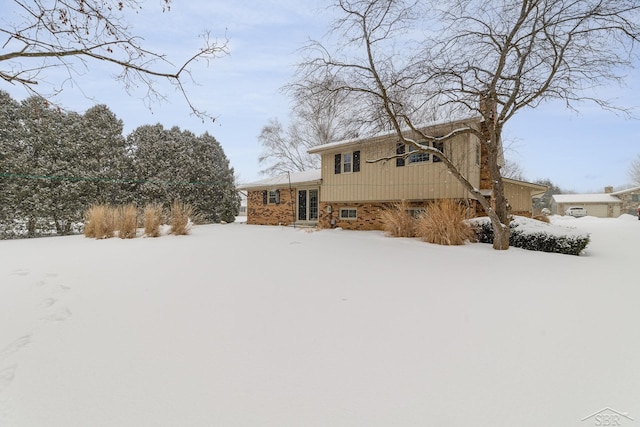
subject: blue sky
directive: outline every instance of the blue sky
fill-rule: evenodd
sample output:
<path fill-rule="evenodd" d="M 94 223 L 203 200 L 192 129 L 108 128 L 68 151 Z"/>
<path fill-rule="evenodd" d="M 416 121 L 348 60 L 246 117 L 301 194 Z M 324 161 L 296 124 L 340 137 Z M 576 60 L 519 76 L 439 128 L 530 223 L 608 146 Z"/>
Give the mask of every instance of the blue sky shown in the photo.
<path fill-rule="evenodd" d="M 176 64 L 183 61 L 201 46 L 198 35 L 209 29 L 213 37 L 228 38 L 230 55 L 195 67 L 192 74 L 198 85 L 188 85 L 187 89 L 194 104 L 218 117 L 214 123 L 191 116 L 188 107 L 180 96 L 169 86 L 159 85 L 169 97 L 167 102 L 148 106 L 140 99 L 144 94 L 141 90 L 130 95 L 112 78 L 115 70 L 103 65 L 90 64 L 89 72 L 77 78 L 77 85 L 67 85 L 57 101 L 66 108 L 82 112 L 96 103 L 104 103 L 124 122 L 126 134 L 141 125 L 159 123 L 167 127 L 176 126 L 200 134 L 208 130 L 221 143 L 235 170 L 243 182 L 261 179 L 257 159 L 261 149 L 257 136 L 270 118 L 278 117 L 283 122 L 288 121 L 289 101 L 279 90 L 292 79 L 299 50 L 309 38 L 318 39 L 326 32 L 331 19 L 322 1 L 268 0 L 258 2 L 246 0 L 192 0 L 188 2 L 174 2 L 170 13 L 162 13 L 159 0 L 146 2 L 144 10 L 131 20 L 133 32 L 145 38 L 144 45 L 152 50 L 166 53 Z M 605 185 L 622 186 L 630 181 L 627 171 L 631 162 L 640 152 L 640 120 L 628 120 L 588 104 L 582 106 L 579 114 L 569 111 L 560 104 L 547 104 L 538 108 L 521 112 L 507 125 L 505 138 L 506 156 L 519 164 L 527 179 L 549 178 L 563 189 L 576 192 L 601 192 Z M 627 106 L 640 104 L 640 69 L 630 76 L 628 88 L 611 88 L 605 96 L 619 99 Z M 5 84 L 0 86 L 18 100 L 24 98 L 24 92 Z"/>

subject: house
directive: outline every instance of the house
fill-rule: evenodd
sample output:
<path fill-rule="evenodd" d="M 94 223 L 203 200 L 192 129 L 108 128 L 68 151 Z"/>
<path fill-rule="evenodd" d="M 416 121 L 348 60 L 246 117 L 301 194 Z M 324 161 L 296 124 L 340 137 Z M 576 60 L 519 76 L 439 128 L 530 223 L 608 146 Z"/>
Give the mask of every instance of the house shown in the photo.
<path fill-rule="evenodd" d="M 603 193 L 581 194 L 558 194 L 552 196 L 551 205 L 551 210 L 553 214 L 564 215 L 566 209 L 573 206 L 582 207 L 586 209 L 589 216 L 605 218 L 615 218 L 624 213 L 633 215 L 637 215 L 637 209 L 640 202 L 640 187 L 613 192 L 613 187 L 606 186 Z"/>
<path fill-rule="evenodd" d="M 621 212 L 632 215 L 637 215 L 637 210 L 640 205 L 640 187 L 636 187 L 609 193 L 613 196 L 617 197 L 622 201 Z"/>
<path fill-rule="evenodd" d="M 272 225 L 290 225 L 296 223 L 302 225 L 317 225 L 319 215 L 319 196 L 321 180 L 321 170 L 311 170 L 309 171 L 286 174 L 238 186 L 238 190 L 244 190 L 247 194 L 247 223 L 251 224 Z"/>
<path fill-rule="evenodd" d="M 244 185 L 240 188 L 248 193 L 247 224 L 298 224 L 318 226 L 322 228 L 336 227 L 367 230 L 383 228 L 380 211 L 402 200 L 408 201 L 412 210 L 419 212 L 430 202 L 440 199 L 454 199 L 469 206 L 470 216 L 481 211 L 478 203 L 450 172 L 437 155 L 421 152 L 411 153 L 415 147 L 399 143 L 396 133 L 387 133 L 367 138 L 346 140 L 313 147 L 308 153 L 321 155 L 321 170 L 284 175 Z M 491 185 L 486 163 L 486 155 L 478 137 L 470 133 L 457 136 L 434 146 L 449 157 L 467 179 L 487 197 L 491 198 Z M 545 186 L 505 178 L 505 192 L 513 214 L 532 216 L 532 197 L 547 191 Z M 481 118 L 470 119 L 434 124 L 423 129 L 431 135 L 445 135 L 463 126 L 471 126 L 481 130 Z M 385 160 L 398 154 L 407 154 L 405 158 Z M 407 137 L 418 138 L 409 131 Z"/>

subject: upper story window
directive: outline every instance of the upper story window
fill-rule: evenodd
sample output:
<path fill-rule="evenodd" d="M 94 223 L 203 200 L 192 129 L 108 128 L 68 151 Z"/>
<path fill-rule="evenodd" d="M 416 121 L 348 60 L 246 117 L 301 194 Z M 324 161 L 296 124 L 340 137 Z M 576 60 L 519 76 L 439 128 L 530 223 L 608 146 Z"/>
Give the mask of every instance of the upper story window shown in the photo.
<path fill-rule="evenodd" d="M 409 164 L 418 163 L 428 162 L 430 159 L 430 154 L 427 152 L 417 150 L 419 149 L 412 145 L 408 145 L 408 152 L 410 153 L 414 153 L 409 155 L 408 160 Z"/>
<path fill-rule="evenodd" d="M 357 151 L 335 154 L 334 159 L 334 172 L 335 174 L 356 172 L 360 172 L 360 152 L 358 149 Z"/>
<path fill-rule="evenodd" d="M 413 145 L 399 142 L 396 146 L 396 155 L 403 155 L 407 153 L 412 153 L 405 157 L 396 158 L 396 167 L 405 166 L 406 164 L 423 163 L 437 163 L 443 161 L 438 155 L 427 152 L 421 151 Z M 435 148 L 444 153 L 444 142 L 435 142 L 429 143 L 425 141 L 420 143 L 420 144 L 429 146 Z"/>
<path fill-rule="evenodd" d="M 347 173 L 352 171 L 352 158 L 353 154 L 351 153 L 344 153 L 342 156 L 342 166 L 343 172 Z"/>

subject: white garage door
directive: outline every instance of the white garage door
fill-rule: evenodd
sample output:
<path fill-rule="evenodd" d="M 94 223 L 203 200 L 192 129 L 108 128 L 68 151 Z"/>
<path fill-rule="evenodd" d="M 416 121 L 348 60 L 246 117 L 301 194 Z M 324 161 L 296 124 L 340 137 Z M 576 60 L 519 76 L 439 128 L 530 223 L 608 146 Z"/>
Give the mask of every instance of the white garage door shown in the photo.
<path fill-rule="evenodd" d="M 608 206 L 605 204 L 587 204 L 584 206 L 587 210 L 587 215 L 591 216 L 604 218 L 608 217 Z"/>

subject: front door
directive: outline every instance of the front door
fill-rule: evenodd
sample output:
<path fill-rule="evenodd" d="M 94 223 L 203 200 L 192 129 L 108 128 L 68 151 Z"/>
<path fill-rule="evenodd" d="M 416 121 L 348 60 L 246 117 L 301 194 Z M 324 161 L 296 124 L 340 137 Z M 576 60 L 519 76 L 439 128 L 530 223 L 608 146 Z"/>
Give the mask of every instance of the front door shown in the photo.
<path fill-rule="evenodd" d="M 312 221 L 314 222 L 318 220 L 318 189 L 310 189 L 308 190 L 298 190 L 298 221 Z"/>

